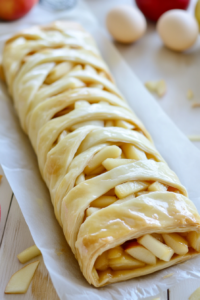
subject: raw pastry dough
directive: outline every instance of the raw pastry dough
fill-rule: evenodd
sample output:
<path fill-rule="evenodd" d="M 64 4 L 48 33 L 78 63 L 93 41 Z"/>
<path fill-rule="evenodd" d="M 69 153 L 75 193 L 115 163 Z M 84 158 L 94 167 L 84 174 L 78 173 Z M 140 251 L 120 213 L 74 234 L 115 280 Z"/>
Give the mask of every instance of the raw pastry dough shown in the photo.
<path fill-rule="evenodd" d="M 56 217 L 73 252 L 87 281 L 97 287 L 113 282 L 125 280 L 157 271 L 188 259 L 198 254 L 199 248 L 200 217 L 194 205 L 187 197 L 187 193 L 174 172 L 169 167 L 155 148 L 149 134 L 141 122 L 132 111 L 115 85 L 107 66 L 102 59 L 91 36 L 78 24 L 67 22 L 56 22 L 47 26 L 30 28 L 15 35 L 5 43 L 2 63 L 9 92 L 13 99 L 23 130 L 28 134 L 38 158 L 40 171 L 49 189 Z M 145 253 L 146 259 L 141 255 Z"/>

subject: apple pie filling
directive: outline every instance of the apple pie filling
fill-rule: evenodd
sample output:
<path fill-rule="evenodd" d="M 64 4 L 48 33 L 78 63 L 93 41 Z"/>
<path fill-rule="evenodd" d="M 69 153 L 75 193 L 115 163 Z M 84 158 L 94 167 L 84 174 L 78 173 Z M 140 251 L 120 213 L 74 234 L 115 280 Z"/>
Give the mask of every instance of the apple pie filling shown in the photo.
<path fill-rule="evenodd" d="M 154 266 L 162 262 L 169 262 L 174 258 L 184 256 L 188 254 L 196 252 L 200 252 L 200 235 L 196 232 L 179 233 L 165 233 L 161 234 L 155 233 L 151 234 L 147 234 L 136 239 L 128 241 L 123 244 L 112 249 L 107 250 L 96 259 L 94 266 L 96 270 L 101 281 L 106 281 L 113 276 L 117 276 L 119 273 L 118 271 L 138 270 L 148 266 Z"/>

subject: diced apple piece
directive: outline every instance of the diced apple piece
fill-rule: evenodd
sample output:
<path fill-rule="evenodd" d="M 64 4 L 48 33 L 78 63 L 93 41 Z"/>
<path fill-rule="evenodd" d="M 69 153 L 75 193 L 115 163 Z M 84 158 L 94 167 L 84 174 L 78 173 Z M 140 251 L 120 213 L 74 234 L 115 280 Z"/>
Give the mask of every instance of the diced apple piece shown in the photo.
<path fill-rule="evenodd" d="M 107 269 L 104 271 L 100 271 L 98 272 L 99 274 L 98 273 L 99 277 L 99 283 L 102 285 L 109 281 L 110 278 L 112 278 L 112 271 L 111 269 Z"/>
<path fill-rule="evenodd" d="M 200 252 L 200 233 L 195 232 L 193 231 L 194 232 L 189 232 L 187 235 L 187 239 L 189 243 L 189 247 L 190 246 L 198 252 Z"/>
<path fill-rule="evenodd" d="M 102 84 L 94 83 L 90 84 L 89 87 L 93 88 L 97 88 L 102 90 L 104 87 Z"/>
<path fill-rule="evenodd" d="M 86 211 L 86 217 L 88 217 L 95 213 L 96 212 L 97 212 L 101 209 L 93 207 L 89 207 Z"/>
<path fill-rule="evenodd" d="M 114 188 L 108 191 L 108 192 L 103 195 L 107 196 L 115 196 L 115 189 Z"/>
<path fill-rule="evenodd" d="M 145 263 L 144 263 L 140 261 L 135 259 L 129 255 L 127 254 L 125 254 L 117 258 L 109 260 L 109 266 L 114 270 L 123 270 L 137 268 L 145 266 Z"/>
<path fill-rule="evenodd" d="M 100 166 L 105 159 L 110 158 L 118 158 L 121 154 L 122 150 L 119 147 L 115 146 L 107 146 L 102 149 L 95 155 L 94 156 L 88 164 L 89 165 L 85 168 L 85 172 L 87 176 L 90 173 L 99 166 Z"/>
<path fill-rule="evenodd" d="M 59 79 L 65 75 L 72 69 L 73 65 L 73 63 L 71 62 L 63 62 L 58 64 L 51 70 L 51 71 L 45 80 L 45 83 L 50 84 L 51 84 Z"/>
<path fill-rule="evenodd" d="M 116 122 L 115 120 L 115 126 L 118 127 L 122 127 L 122 128 L 131 130 L 135 128 L 135 126 L 125 121 L 121 120 L 117 120 Z"/>
<path fill-rule="evenodd" d="M 23 264 L 36 257 L 40 255 L 41 255 L 41 251 L 38 249 L 36 245 L 35 245 L 33 246 L 32 246 L 24 250 L 24 251 L 17 255 L 18 260 L 22 263 L 23 263 Z"/>
<path fill-rule="evenodd" d="M 5 294 L 22 294 L 26 293 L 36 270 L 39 264 L 39 261 L 35 261 L 35 262 L 29 264 L 24 267 L 15 273 L 13 274 L 8 283 L 5 290 Z"/>
<path fill-rule="evenodd" d="M 83 69 L 82 65 L 78 64 L 73 68 L 71 69 L 70 73 L 73 72 L 79 71 Z"/>
<path fill-rule="evenodd" d="M 114 196 L 102 196 L 98 198 L 92 202 L 91 201 L 91 205 L 90 203 L 91 207 L 103 208 L 108 206 L 112 204 L 117 201 L 117 198 Z"/>
<path fill-rule="evenodd" d="M 118 159 L 108 158 L 102 162 L 102 164 L 105 168 L 108 171 L 112 170 L 112 169 L 122 165 L 124 165 L 135 162 L 135 160 L 129 159 L 120 159 L 122 158 Z"/>
<path fill-rule="evenodd" d="M 141 150 L 130 144 L 124 144 L 122 147 L 122 149 L 128 159 L 143 160 L 147 159 L 146 154 Z"/>
<path fill-rule="evenodd" d="M 75 103 L 75 107 L 74 105 L 75 109 L 83 108 L 81 107 L 86 107 L 90 106 L 90 103 L 88 101 L 82 100 L 77 101 Z"/>
<path fill-rule="evenodd" d="M 148 190 L 152 192 L 157 191 L 167 191 L 167 187 L 164 185 L 156 181 L 157 182 L 152 183 L 154 184 L 149 185 Z"/>
<path fill-rule="evenodd" d="M 151 236 L 152 236 L 159 241 L 163 243 L 164 243 L 164 240 L 161 234 L 156 233 L 152 233 Z"/>
<path fill-rule="evenodd" d="M 93 170 L 90 174 L 91 175 L 95 175 L 96 176 L 103 173 L 105 170 L 105 168 L 101 165 L 99 166 Z"/>
<path fill-rule="evenodd" d="M 69 132 L 65 130 L 59 135 L 58 140 L 59 143 L 63 138 L 65 138 L 68 133 Z"/>
<path fill-rule="evenodd" d="M 77 185 L 82 182 L 85 181 L 85 177 L 84 173 L 81 173 L 77 178 L 75 184 L 76 185 Z"/>
<path fill-rule="evenodd" d="M 166 244 L 173 249 L 176 254 L 183 255 L 187 253 L 188 251 L 188 242 L 182 237 L 179 234 L 175 233 L 170 233 L 168 234 L 163 234 L 163 237 Z"/>
<path fill-rule="evenodd" d="M 200 287 L 198 288 L 193 292 L 189 298 L 189 300 L 199 300 L 200 298 Z"/>
<path fill-rule="evenodd" d="M 105 121 L 105 127 L 114 127 L 114 122 L 112 120 L 109 120 Z"/>
<path fill-rule="evenodd" d="M 102 71 L 100 71 L 98 75 L 104 78 L 107 78 L 106 73 Z"/>
<path fill-rule="evenodd" d="M 144 190 L 148 187 L 149 184 L 145 182 L 139 181 L 133 181 L 131 182 L 127 182 L 119 185 L 115 187 L 115 192 L 118 198 L 123 198 L 131 194 Z"/>
<path fill-rule="evenodd" d="M 165 92 L 166 94 L 167 89 L 166 84 L 164 80 L 160 80 L 158 81 L 149 81 L 145 83 L 146 88 L 151 92 L 155 93 L 160 97 L 164 96 Z"/>
<path fill-rule="evenodd" d="M 75 130 L 81 127 L 91 125 L 93 126 L 104 127 L 104 121 L 98 120 L 94 121 L 87 121 L 79 123 L 76 124 L 71 127 L 71 130 Z"/>
<path fill-rule="evenodd" d="M 149 194 L 149 191 L 142 191 L 137 193 L 136 192 L 136 197 L 138 197 L 142 195 Z"/>
<path fill-rule="evenodd" d="M 122 151 L 121 155 L 121 159 L 127 159 L 123 151 Z M 134 161 L 136 160 L 131 160 Z"/>
<path fill-rule="evenodd" d="M 123 248 L 121 246 L 117 246 L 119 247 L 116 247 L 112 249 L 108 250 L 107 254 L 107 258 L 110 259 L 114 259 L 120 257 L 123 253 Z"/>
<path fill-rule="evenodd" d="M 169 261 L 174 253 L 173 249 L 162 243 L 156 239 L 152 236 L 148 234 L 146 235 L 144 235 L 144 236 L 137 239 L 138 243 L 142 245 L 155 255 L 155 256 L 164 261 Z"/>
<path fill-rule="evenodd" d="M 97 73 L 96 69 L 89 65 L 85 65 L 85 70 L 93 74 L 97 74 Z"/>
<path fill-rule="evenodd" d="M 94 266 L 96 270 L 103 271 L 107 269 L 108 268 L 108 264 L 107 253 L 105 252 L 101 254 L 97 259 Z"/>
<path fill-rule="evenodd" d="M 155 255 L 154 255 L 148 250 L 139 244 L 139 243 L 135 241 L 128 243 L 125 249 L 125 252 L 132 256 L 134 258 L 138 259 L 138 260 L 143 262 L 147 264 L 153 265 L 156 264 L 157 259 L 156 259 Z"/>

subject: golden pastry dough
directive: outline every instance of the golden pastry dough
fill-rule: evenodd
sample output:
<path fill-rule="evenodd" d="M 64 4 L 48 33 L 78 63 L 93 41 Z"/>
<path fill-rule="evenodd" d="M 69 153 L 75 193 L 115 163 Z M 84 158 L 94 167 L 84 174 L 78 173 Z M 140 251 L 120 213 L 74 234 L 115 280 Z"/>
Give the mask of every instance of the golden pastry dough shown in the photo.
<path fill-rule="evenodd" d="M 194 205 L 187 197 L 187 192 L 175 174 L 169 167 L 155 148 L 149 134 L 142 123 L 132 111 L 115 85 L 107 66 L 102 59 L 91 36 L 78 24 L 67 22 L 56 22 L 47 26 L 30 28 L 17 34 L 7 41 L 4 48 L 2 61 L 5 78 L 23 129 L 28 134 L 37 156 L 41 174 L 49 189 L 56 217 L 73 252 L 87 281 L 97 287 L 110 283 L 125 280 L 154 272 L 186 260 L 198 254 L 200 250 L 200 217 Z"/>

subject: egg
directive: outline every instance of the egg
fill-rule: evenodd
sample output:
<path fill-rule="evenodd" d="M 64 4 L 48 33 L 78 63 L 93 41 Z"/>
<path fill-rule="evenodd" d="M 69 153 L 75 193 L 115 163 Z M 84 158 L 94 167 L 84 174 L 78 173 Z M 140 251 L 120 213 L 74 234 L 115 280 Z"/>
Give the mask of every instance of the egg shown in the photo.
<path fill-rule="evenodd" d="M 183 51 L 189 48 L 196 42 L 198 35 L 198 25 L 194 17 L 188 13 L 182 10 L 171 10 L 163 14 L 159 20 L 157 24 L 157 30 L 164 44 L 169 48 L 176 51 Z"/>
<path fill-rule="evenodd" d="M 144 16 L 138 9 L 131 6 L 125 5 L 119 5 L 110 10 L 107 16 L 106 21 L 107 28 L 110 33 L 115 40 L 122 43 L 131 43 L 136 41 L 141 38 L 144 34 L 146 30 L 146 20 Z"/>

